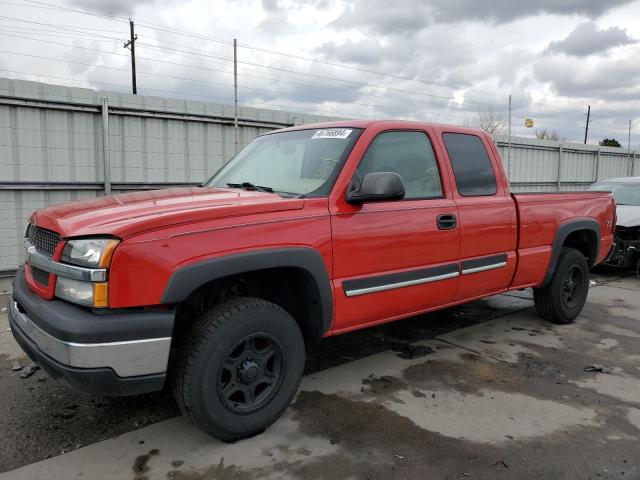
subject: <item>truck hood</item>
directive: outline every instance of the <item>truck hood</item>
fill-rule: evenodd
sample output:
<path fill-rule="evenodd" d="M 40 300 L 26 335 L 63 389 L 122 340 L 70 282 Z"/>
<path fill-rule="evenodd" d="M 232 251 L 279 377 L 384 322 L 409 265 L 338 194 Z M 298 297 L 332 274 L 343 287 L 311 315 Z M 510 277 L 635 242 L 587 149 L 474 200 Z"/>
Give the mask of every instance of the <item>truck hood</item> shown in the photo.
<path fill-rule="evenodd" d="M 640 226 L 640 206 L 624 205 L 617 205 L 616 211 L 617 219 L 616 226 L 631 227 Z"/>
<path fill-rule="evenodd" d="M 74 237 L 90 235 L 113 235 L 121 238 L 147 230 L 179 224 L 230 217 L 299 209 L 303 208 L 304 200 L 298 199 L 285 199 L 275 194 L 235 189 L 217 189 L 205 187 L 189 187 L 137 192 L 100 197 L 95 199 L 70 202 L 49 207 L 34 212 L 30 219 L 31 223 L 59 233 L 63 237 Z"/>

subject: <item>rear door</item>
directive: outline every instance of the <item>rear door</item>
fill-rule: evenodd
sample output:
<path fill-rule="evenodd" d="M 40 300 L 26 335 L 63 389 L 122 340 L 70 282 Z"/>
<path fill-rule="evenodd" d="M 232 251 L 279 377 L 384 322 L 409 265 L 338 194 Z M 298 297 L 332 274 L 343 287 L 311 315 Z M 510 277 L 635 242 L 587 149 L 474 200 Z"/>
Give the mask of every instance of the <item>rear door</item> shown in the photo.
<path fill-rule="evenodd" d="M 334 263 L 334 294 L 336 311 L 334 331 L 345 331 L 397 318 L 451 302 L 456 294 L 458 278 L 459 233 L 457 226 L 457 210 L 448 181 L 447 171 L 436 157 L 427 128 L 412 130 L 372 131 L 368 129 L 361 140 L 371 142 L 358 164 L 356 172 L 347 173 L 347 181 L 355 175 L 362 179 L 366 173 L 393 171 L 401 176 L 405 185 L 406 194 L 403 200 L 374 202 L 357 205 L 347 204 L 344 198 L 346 190 L 342 189 L 336 201 L 336 211 L 331 213 Z"/>
<path fill-rule="evenodd" d="M 499 158 L 491 155 L 487 137 L 471 133 L 449 132 L 443 131 L 441 137 L 453 171 L 454 183 L 454 197 L 458 210 L 461 239 L 460 246 L 461 275 L 455 300 L 470 299 L 506 290 L 512 279 L 516 265 L 517 220 L 515 203 L 505 187 L 498 179 L 505 178 Z"/>

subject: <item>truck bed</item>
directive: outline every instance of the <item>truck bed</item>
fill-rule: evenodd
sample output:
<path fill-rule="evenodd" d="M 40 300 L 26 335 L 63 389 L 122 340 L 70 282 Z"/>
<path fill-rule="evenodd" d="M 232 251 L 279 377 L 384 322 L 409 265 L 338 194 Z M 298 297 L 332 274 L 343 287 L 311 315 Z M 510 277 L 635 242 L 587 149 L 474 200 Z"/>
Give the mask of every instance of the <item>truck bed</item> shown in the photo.
<path fill-rule="evenodd" d="M 613 226 L 611 220 L 614 216 L 615 204 L 609 192 L 581 192 L 523 193 L 511 193 L 517 207 L 518 221 L 518 236 L 517 247 L 519 259 L 516 273 L 513 283 L 513 287 L 536 286 L 545 275 L 551 258 L 554 241 L 562 224 L 570 220 L 574 221 L 597 222 L 602 233 L 595 258 L 589 258 L 589 264 L 600 263 L 607 255 L 613 242 Z"/>

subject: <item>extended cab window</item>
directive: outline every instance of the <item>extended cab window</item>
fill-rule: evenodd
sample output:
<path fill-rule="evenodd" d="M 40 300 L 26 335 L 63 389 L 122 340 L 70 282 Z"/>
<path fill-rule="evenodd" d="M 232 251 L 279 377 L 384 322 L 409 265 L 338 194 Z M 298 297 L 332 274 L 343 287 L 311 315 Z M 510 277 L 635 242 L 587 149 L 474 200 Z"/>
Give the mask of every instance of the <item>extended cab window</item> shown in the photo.
<path fill-rule="evenodd" d="M 405 188 L 405 199 L 413 199 L 442 197 L 442 189 L 440 177 L 434 153 L 429 138 L 423 132 L 407 131 L 392 131 L 379 134 L 368 148 L 356 173 L 361 180 L 366 174 L 374 172 L 393 172 L 399 174 L 403 181 Z"/>
<path fill-rule="evenodd" d="M 481 139 L 475 135 L 452 133 L 446 133 L 442 135 L 453 168 L 458 191 L 463 196 L 487 196 L 494 195 L 497 191 L 497 185 L 494 171 L 489 157 Z"/>

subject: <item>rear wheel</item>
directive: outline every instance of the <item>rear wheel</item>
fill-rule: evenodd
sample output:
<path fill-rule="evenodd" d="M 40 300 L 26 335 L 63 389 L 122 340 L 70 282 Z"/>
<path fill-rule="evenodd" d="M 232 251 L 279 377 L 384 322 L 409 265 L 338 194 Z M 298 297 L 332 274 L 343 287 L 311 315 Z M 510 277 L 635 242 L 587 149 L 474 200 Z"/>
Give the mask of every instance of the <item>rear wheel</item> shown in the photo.
<path fill-rule="evenodd" d="M 581 312 L 587 299 L 589 287 L 588 265 L 586 259 L 581 252 L 572 248 L 563 248 L 555 272 L 549 284 L 541 288 L 534 289 L 534 301 L 538 314 L 545 319 L 560 324 L 571 324 Z"/>
<path fill-rule="evenodd" d="M 289 405 L 300 383 L 304 366 L 304 342 L 298 325 L 290 315 L 278 306 L 264 300 L 249 298 L 237 298 L 215 307 L 203 315 L 186 335 L 179 348 L 174 381 L 174 394 L 182 412 L 195 424 L 209 434 L 222 440 L 229 441 L 254 435 L 261 432 L 274 422 Z"/>

